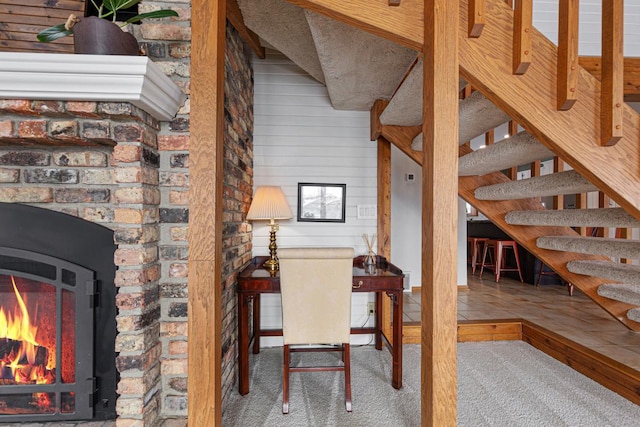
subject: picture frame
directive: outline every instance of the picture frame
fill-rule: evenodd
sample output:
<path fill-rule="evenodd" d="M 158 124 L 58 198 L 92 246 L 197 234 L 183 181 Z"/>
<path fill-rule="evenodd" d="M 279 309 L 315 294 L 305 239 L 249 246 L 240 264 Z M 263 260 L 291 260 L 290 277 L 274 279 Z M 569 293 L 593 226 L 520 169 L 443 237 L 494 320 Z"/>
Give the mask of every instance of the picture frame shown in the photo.
<path fill-rule="evenodd" d="M 298 197 L 297 222 L 326 222 L 345 223 L 346 184 L 316 183 L 298 183 Z"/>

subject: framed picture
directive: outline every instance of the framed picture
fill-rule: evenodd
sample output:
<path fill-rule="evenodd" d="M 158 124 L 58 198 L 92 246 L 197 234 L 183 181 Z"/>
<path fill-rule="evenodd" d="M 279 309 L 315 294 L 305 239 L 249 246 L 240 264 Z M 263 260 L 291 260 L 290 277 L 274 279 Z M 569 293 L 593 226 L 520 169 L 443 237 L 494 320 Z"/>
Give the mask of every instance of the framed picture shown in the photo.
<path fill-rule="evenodd" d="M 303 183 L 298 183 L 298 202 L 297 221 L 302 222 L 345 222 L 345 206 L 346 184 Z"/>

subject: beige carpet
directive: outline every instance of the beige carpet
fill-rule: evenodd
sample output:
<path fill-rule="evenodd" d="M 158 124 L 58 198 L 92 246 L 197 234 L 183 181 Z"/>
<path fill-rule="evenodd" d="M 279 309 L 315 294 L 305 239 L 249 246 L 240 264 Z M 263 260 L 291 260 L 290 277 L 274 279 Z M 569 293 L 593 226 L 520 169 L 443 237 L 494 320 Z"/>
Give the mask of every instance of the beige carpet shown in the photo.
<path fill-rule="evenodd" d="M 462 343 L 458 345 L 458 426 L 599 426 L 631 427 L 640 425 L 640 407 L 521 341 L 485 343 Z M 236 390 L 223 409 L 223 426 L 259 426 L 420 426 L 420 347 L 416 345 L 404 345 L 403 389 L 395 391 L 390 384 L 390 355 L 388 351 L 377 351 L 371 346 L 352 348 L 352 365 L 353 413 L 344 411 L 342 375 L 327 372 L 292 374 L 290 415 L 281 415 L 281 348 L 263 349 L 258 356 L 251 355 L 251 393 L 241 397 Z M 335 357 L 330 354 L 320 355 L 296 354 L 303 357 Z"/>

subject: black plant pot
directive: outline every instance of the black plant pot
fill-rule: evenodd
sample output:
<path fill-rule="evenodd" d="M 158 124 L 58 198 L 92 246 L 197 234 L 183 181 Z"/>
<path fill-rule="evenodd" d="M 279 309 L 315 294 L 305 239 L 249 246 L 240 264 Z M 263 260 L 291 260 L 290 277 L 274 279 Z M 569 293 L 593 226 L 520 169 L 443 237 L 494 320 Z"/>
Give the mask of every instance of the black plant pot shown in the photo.
<path fill-rule="evenodd" d="M 116 55 L 123 55 L 138 56 L 140 50 L 137 40 L 132 34 L 125 32 L 117 25 L 107 20 L 93 16 L 89 17 L 84 17 L 73 27 L 74 41 L 74 53 L 79 54 Z"/>

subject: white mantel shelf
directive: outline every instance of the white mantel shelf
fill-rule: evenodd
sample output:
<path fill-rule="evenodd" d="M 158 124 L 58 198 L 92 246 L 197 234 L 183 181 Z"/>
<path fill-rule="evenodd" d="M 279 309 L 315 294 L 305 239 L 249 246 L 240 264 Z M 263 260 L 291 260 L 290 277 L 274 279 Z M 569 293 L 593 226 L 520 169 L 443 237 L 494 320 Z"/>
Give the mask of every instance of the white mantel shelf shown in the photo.
<path fill-rule="evenodd" d="M 175 83 L 160 70 L 149 58 L 142 56 L 96 55 L 0 52 L 0 99 L 15 99 L 80 101 L 129 102 L 161 121 L 172 120 L 187 97 Z"/>

